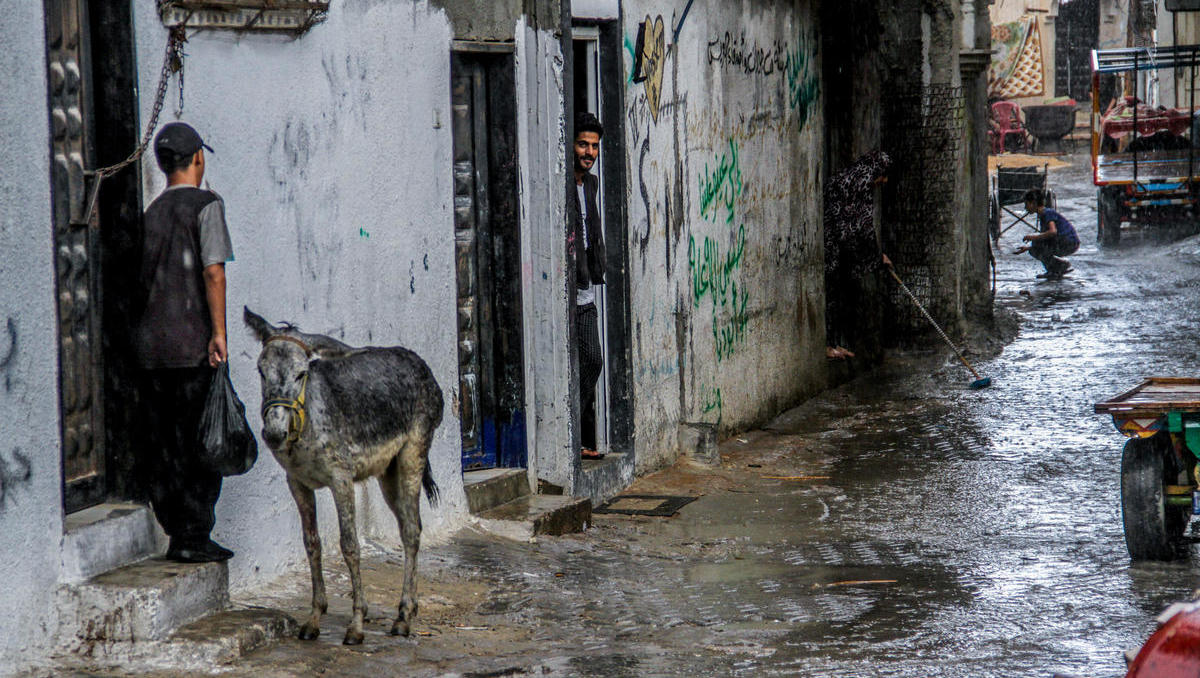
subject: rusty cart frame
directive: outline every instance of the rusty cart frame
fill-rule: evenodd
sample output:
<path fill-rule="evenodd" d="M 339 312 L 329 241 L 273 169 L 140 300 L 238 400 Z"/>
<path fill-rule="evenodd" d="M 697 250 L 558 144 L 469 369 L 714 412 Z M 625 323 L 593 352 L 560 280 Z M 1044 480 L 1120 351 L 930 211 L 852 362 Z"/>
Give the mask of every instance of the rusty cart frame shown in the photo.
<path fill-rule="evenodd" d="M 1200 200 L 1200 163 L 1196 140 L 1196 88 L 1197 67 L 1200 63 L 1200 45 L 1178 45 L 1162 47 L 1092 50 L 1091 157 L 1094 183 L 1097 187 L 1098 239 L 1102 246 L 1114 246 L 1121 240 L 1121 223 L 1152 224 L 1191 221 L 1195 219 L 1195 207 Z M 1173 79 L 1173 109 L 1160 116 L 1139 119 L 1137 94 L 1147 90 L 1149 80 L 1158 81 L 1157 71 L 1167 71 Z M 1123 76 L 1122 94 L 1133 91 L 1135 99 L 1131 116 L 1121 116 L 1117 119 L 1106 118 L 1101 111 L 1101 78 L 1103 74 Z M 1140 150 L 1137 140 L 1167 130 L 1180 136 L 1187 129 L 1187 149 Z M 1108 147 L 1103 143 L 1106 129 L 1122 136 L 1129 134 L 1131 140 L 1125 151 Z M 1186 92 L 1186 101 L 1181 101 L 1181 89 Z"/>
<path fill-rule="evenodd" d="M 1144 380 L 1135 387 L 1094 406 L 1095 413 L 1110 415 L 1117 430 L 1129 438 L 1123 450 L 1121 469 L 1121 491 L 1122 517 L 1126 543 L 1130 556 L 1135 560 L 1171 560 L 1178 554 L 1177 545 L 1186 541 L 1184 532 L 1193 513 L 1194 497 L 1197 492 L 1197 461 L 1200 457 L 1200 378 L 1152 377 Z"/>

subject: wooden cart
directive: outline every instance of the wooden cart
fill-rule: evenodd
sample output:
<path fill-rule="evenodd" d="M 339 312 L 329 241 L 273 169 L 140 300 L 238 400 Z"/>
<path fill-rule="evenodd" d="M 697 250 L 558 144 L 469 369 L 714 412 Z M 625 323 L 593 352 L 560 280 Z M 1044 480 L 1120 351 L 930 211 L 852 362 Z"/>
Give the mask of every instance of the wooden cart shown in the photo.
<path fill-rule="evenodd" d="M 1151 377 L 1133 388 L 1095 406 L 1095 413 L 1110 415 L 1117 430 L 1129 438 L 1124 448 L 1121 467 L 1122 511 L 1125 539 L 1130 556 L 1135 560 L 1171 560 L 1178 552 L 1177 545 L 1184 541 L 1184 532 L 1193 512 L 1193 501 L 1197 491 L 1196 466 L 1200 453 L 1200 378 Z"/>

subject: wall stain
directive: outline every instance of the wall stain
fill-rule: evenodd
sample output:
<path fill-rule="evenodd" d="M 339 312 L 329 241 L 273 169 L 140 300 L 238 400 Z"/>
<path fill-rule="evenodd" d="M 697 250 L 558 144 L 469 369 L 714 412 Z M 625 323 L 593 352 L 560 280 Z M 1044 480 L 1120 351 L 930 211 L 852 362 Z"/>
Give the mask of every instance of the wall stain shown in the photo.
<path fill-rule="evenodd" d="M 13 373 L 15 366 L 15 358 L 17 354 L 19 346 L 19 337 L 17 329 L 16 321 L 13 317 L 8 317 L 6 323 L 6 332 L 8 336 L 8 349 L 0 360 L 0 372 L 4 377 L 5 392 L 11 392 L 13 387 L 14 379 Z"/>
<path fill-rule="evenodd" d="M 0 509 L 5 508 L 9 503 L 14 501 L 11 496 L 12 491 L 17 488 L 28 484 L 32 477 L 32 466 L 29 458 L 23 454 L 20 448 L 14 448 L 10 455 L 11 459 L 7 460 L 0 454 Z"/>

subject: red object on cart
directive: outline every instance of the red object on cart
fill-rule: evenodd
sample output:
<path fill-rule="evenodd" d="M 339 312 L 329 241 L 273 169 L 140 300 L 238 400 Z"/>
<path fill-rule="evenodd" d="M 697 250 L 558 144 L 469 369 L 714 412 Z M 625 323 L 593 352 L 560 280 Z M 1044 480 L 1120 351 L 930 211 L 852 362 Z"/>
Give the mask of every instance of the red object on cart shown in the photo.
<path fill-rule="evenodd" d="M 1158 619 L 1170 616 L 1148 639 L 1129 666 L 1126 678 L 1194 678 L 1200 675 L 1200 603 L 1176 603 L 1166 610 Z"/>

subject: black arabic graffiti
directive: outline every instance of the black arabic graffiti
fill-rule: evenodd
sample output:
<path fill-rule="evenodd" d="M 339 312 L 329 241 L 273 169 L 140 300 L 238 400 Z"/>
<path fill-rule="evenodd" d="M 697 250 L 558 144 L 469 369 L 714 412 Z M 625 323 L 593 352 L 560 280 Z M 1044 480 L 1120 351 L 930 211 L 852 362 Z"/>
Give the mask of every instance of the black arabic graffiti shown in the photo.
<path fill-rule="evenodd" d="M 766 47 L 759 47 L 756 42 L 747 47 L 746 40 L 744 32 L 736 38 L 728 31 L 721 37 L 708 42 L 708 61 L 741 68 L 746 74 L 760 73 L 766 75 L 785 71 L 788 64 L 789 49 L 787 44 L 779 40 Z"/>

